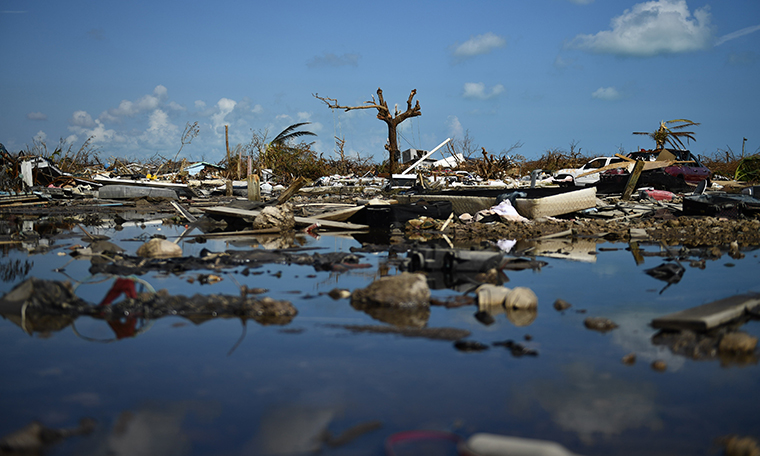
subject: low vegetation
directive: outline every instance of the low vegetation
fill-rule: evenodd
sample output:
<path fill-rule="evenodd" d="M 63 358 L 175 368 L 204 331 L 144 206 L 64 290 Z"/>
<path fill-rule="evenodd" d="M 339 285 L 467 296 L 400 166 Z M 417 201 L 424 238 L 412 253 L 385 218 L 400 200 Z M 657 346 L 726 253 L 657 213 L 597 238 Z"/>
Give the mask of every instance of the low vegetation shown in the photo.
<path fill-rule="evenodd" d="M 314 150 L 314 143 L 302 140 L 316 134 L 304 129 L 309 122 L 292 124 L 269 141 L 267 130 L 254 131 L 248 144 L 236 144 L 218 164 L 220 177 L 231 179 L 245 179 L 251 165 L 251 172 L 261 175 L 263 169 L 270 170 L 276 181 L 285 185 L 300 176 L 313 180 L 326 175 L 362 176 L 375 175 L 386 175 L 391 171 L 387 161 L 379 164 L 370 158 L 345 152 L 345 139 L 336 136 L 334 153 L 328 158 Z M 3 150 L 0 178 L 3 189 L 20 189 L 20 157 L 25 156 L 38 156 L 48 159 L 62 171 L 78 176 L 86 177 L 96 171 L 108 171 L 121 176 L 140 177 L 150 175 L 176 173 L 176 179 L 182 181 L 188 177 L 180 172 L 189 162 L 184 159 L 178 159 L 183 147 L 199 134 L 197 122 L 188 124 L 182 136 L 182 144 L 172 160 L 158 154 L 146 159 L 125 159 L 112 157 L 104 163 L 99 159 L 100 152 L 93 144 L 93 137 L 89 138 L 78 148 L 63 138 L 51 152 L 44 140 L 36 139 L 16 155 Z M 451 140 L 444 150 L 451 156 L 461 154 L 465 159 L 455 170 L 466 171 L 486 179 L 518 178 L 538 169 L 550 173 L 566 168 L 578 168 L 598 155 L 585 153 L 576 140 L 571 141 L 568 149 L 556 148 L 546 150 L 540 157 L 530 160 L 516 152 L 524 145 L 519 141 L 498 152 L 491 152 L 475 143 L 468 130 L 463 137 Z M 734 179 L 755 183 L 760 182 L 760 148 L 753 155 L 737 154 L 729 147 L 701 157 L 702 162 L 719 178 Z M 655 142 L 657 147 L 668 145 L 683 146 L 685 141 L 694 140 L 694 132 L 679 130 L 697 123 L 683 119 L 661 122 L 660 127 L 652 133 L 634 132 L 649 135 Z"/>

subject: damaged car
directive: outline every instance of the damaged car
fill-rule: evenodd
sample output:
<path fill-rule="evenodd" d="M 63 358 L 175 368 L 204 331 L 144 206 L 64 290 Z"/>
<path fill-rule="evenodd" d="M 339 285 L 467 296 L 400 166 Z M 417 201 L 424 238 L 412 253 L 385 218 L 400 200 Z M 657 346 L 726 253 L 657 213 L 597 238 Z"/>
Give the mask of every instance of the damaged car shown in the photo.
<path fill-rule="evenodd" d="M 603 168 L 614 163 L 624 162 L 625 160 L 619 157 L 612 156 L 610 157 L 597 157 L 593 159 L 579 168 L 568 168 L 557 171 L 552 179 L 552 183 L 565 187 L 570 186 L 577 186 L 581 187 L 594 185 L 599 181 L 600 172 L 590 173 L 591 171 Z"/>
<path fill-rule="evenodd" d="M 630 153 L 626 156 L 636 161 L 655 162 L 662 162 L 662 166 L 654 166 L 652 170 L 656 168 L 682 182 L 696 184 L 707 179 L 709 184 L 712 173 L 694 154 L 687 150 L 668 149 L 658 150 L 642 150 Z M 602 173 L 603 179 L 612 180 L 618 179 L 626 181 L 629 174 L 628 169 L 622 168 L 606 170 Z M 643 171 L 648 172 L 647 167 Z"/>

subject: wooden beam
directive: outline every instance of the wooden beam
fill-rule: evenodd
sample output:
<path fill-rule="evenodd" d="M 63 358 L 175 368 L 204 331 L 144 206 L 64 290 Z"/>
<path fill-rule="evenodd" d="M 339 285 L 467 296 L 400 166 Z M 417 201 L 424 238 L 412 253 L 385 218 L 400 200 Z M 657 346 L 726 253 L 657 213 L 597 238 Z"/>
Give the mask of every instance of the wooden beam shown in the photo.
<path fill-rule="evenodd" d="M 277 205 L 282 204 L 286 202 L 302 188 L 309 180 L 305 178 L 301 176 L 295 179 L 287 189 L 281 193 L 277 200 Z"/>
<path fill-rule="evenodd" d="M 621 200 L 625 201 L 629 200 L 637 183 L 645 164 L 645 161 L 637 161 L 632 171 L 624 190 Z"/>
<path fill-rule="evenodd" d="M 657 329 L 688 329 L 698 331 L 705 331 L 729 322 L 760 306 L 760 293 L 747 293 L 726 298 L 706 304 L 674 313 L 652 320 L 651 326 Z"/>

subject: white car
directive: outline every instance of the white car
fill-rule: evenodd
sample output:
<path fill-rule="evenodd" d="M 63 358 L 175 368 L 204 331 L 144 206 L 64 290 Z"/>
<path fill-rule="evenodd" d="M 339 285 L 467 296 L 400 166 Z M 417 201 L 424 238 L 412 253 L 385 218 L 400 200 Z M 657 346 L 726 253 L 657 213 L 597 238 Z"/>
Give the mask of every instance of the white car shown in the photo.
<path fill-rule="evenodd" d="M 600 178 L 598 172 L 592 173 L 577 177 L 595 169 L 599 169 L 611 164 L 626 161 L 619 157 L 596 157 L 581 167 L 575 168 L 562 169 L 556 172 L 552 180 L 553 183 L 563 186 L 591 186 L 597 184 Z"/>

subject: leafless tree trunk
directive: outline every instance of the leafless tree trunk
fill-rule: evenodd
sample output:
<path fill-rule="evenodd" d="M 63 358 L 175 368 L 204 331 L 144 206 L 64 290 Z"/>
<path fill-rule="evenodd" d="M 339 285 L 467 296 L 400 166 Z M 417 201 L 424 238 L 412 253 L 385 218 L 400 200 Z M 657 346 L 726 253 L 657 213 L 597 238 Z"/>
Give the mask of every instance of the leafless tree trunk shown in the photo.
<path fill-rule="evenodd" d="M 376 102 L 374 96 L 370 100 L 359 106 L 341 106 L 336 99 L 325 97 L 321 97 L 317 94 L 313 94 L 314 97 L 322 101 L 329 107 L 333 109 L 342 109 L 347 112 L 348 111 L 358 109 L 377 109 L 377 118 L 385 122 L 388 128 L 388 143 L 384 146 L 389 153 L 389 171 L 392 175 L 394 172 L 395 164 L 400 154 L 397 137 L 397 128 L 400 123 L 409 118 L 422 115 L 419 101 L 412 107 L 413 99 L 416 93 L 416 89 L 412 90 L 407 101 L 407 109 L 403 112 L 395 111 L 392 115 L 383 96 L 382 89 L 378 88 L 377 93 L 378 98 Z"/>

